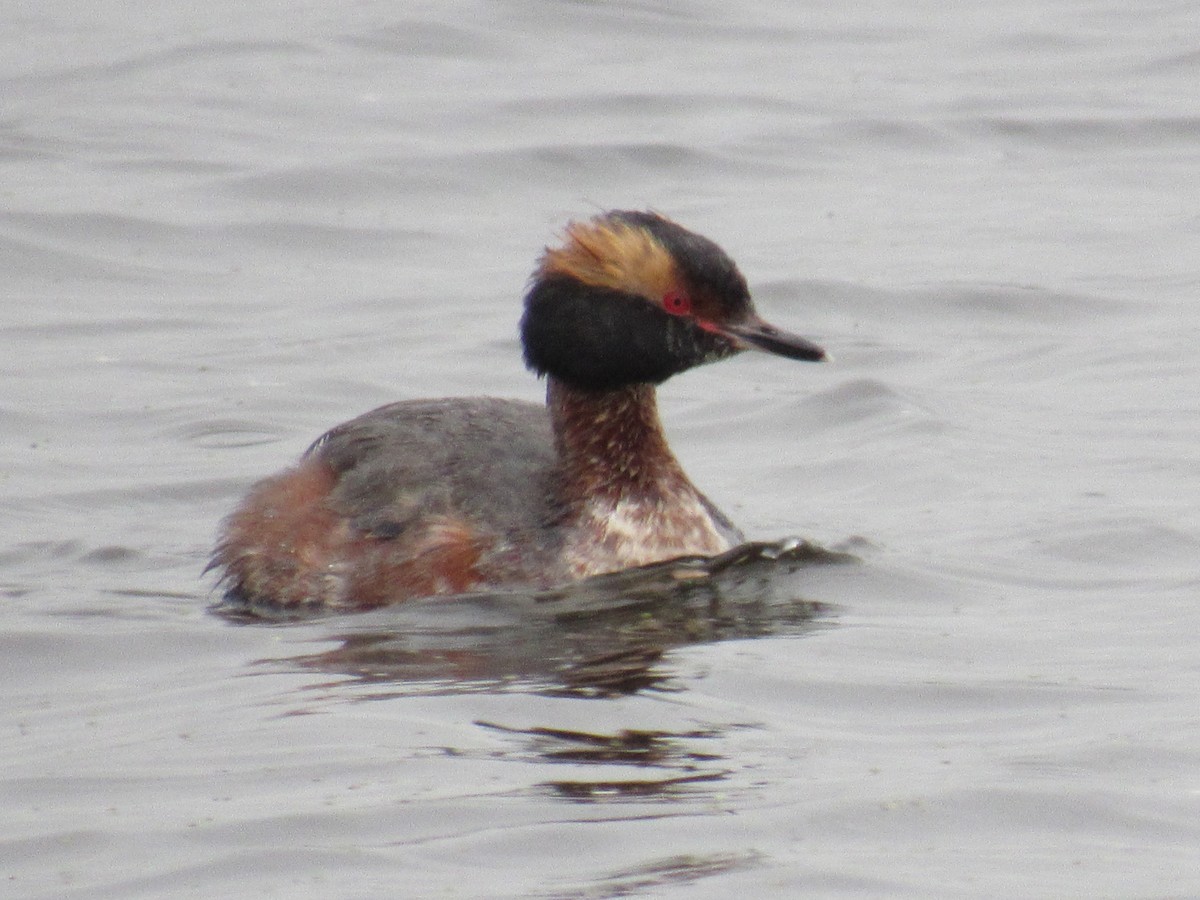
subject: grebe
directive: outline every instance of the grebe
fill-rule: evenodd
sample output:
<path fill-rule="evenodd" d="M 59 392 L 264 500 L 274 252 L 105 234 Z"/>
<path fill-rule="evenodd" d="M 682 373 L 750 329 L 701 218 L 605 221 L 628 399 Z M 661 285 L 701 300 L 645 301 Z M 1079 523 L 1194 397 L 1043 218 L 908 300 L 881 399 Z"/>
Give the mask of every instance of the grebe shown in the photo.
<path fill-rule="evenodd" d="M 688 479 L 669 447 L 657 413 L 655 386 L 678 372 L 753 348 L 798 360 L 821 361 L 826 352 L 806 339 L 780 331 L 757 317 L 741 271 L 717 244 L 653 212 L 613 211 L 567 226 L 562 245 L 546 249 L 531 280 L 520 325 L 526 365 L 547 381 L 546 406 L 492 398 L 417 400 L 386 405 L 332 429 L 314 443 L 296 466 L 257 484 L 225 522 L 209 567 L 218 569 L 227 602 L 252 609 L 368 609 L 422 596 L 453 594 L 498 587 L 543 587 L 680 556 L 718 554 L 743 540 L 740 532 Z"/>

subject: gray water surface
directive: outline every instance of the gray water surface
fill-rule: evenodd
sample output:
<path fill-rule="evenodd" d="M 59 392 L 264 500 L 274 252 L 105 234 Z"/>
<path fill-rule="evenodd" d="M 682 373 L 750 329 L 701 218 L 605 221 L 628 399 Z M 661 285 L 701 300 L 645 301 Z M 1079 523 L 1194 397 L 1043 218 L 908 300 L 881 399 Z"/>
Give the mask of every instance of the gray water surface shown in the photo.
<path fill-rule="evenodd" d="M 932 3 L 330 3 L 89 4 L 17 1 L 0 10 L 0 660 L 0 894 L 24 898 L 255 897 L 1200 897 L 1200 361 L 1200 13 L 1192 4 L 1013 1 L 958 8 Z M 733 569 L 734 590 L 641 601 L 625 584 L 558 617 L 528 598 L 481 598 L 374 614 L 255 624 L 212 613 L 212 579 L 201 575 L 218 522 L 252 481 L 287 464 L 326 428 L 391 399 L 480 393 L 540 400 L 515 341 L 520 297 L 536 256 L 568 219 L 612 207 L 654 207 L 718 241 L 740 262 L 765 317 L 828 346 L 837 361 L 822 367 L 751 355 L 672 379 L 659 398 L 672 441 L 694 480 L 756 540 L 802 537 L 858 559 Z"/>

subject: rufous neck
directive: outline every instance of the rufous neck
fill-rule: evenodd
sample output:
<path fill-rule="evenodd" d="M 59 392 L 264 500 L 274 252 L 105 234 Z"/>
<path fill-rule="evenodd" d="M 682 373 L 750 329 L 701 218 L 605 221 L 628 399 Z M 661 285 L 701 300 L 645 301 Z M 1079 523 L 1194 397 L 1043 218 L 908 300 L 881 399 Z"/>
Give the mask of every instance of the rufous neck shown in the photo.
<path fill-rule="evenodd" d="M 551 376 L 547 380 L 547 402 L 557 449 L 569 483 L 586 493 L 614 498 L 626 493 L 651 494 L 689 483 L 670 449 L 658 415 L 655 388 L 653 384 L 635 384 L 607 391 L 593 392 L 572 387 Z"/>

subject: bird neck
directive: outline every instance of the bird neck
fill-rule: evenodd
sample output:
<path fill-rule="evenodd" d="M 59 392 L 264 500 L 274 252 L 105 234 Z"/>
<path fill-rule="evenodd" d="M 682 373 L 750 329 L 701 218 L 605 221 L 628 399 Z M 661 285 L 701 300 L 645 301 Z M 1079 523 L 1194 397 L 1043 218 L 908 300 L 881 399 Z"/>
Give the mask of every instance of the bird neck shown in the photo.
<path fill-rule="evenodd" d="M 654 384 L 640 383 L 605 391 L 587 391 L 576 388 L 550 376 L 547 387 L 547 403 L 558 454 L 568 488 L 572 493 L 590 498 L 616 501 L 629 497 L 645 498 L 694 489 L 670 449 L 658 414 Z"/>

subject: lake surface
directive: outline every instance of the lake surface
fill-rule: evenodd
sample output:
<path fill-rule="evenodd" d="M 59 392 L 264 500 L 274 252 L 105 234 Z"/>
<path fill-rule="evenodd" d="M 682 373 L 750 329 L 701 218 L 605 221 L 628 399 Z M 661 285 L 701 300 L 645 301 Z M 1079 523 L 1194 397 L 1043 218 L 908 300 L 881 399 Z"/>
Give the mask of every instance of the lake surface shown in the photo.
<path fill-rule="evenodd" d="M 0 893 L 16 898 L 285 897 L 878 897 L 1171 898 L 1200 896 L 1200 649 L 1200 6 L 1016 0 L 959 9 L 936 3 L 290 3 L 15 2 L 0 10 L 0 506 Z M 683 375 L 659 393 L 667 429 L 692 478 L 756 540 L 800 538 L 854 560 L 752 555 L 713 575 L 659 572 L 547 597 L 482 597 L 309 621 L 250 623 L 214 613 L 212 577 L 201 575 L 219 521 L 254 480 L 287 465 L 324 429 L 391 399 L 483 393 L 540 400 L 543 387 L 522 367 L 514 325 L 534 258 L 570 218 L 613 207 L 657 208 L 725 246 L 747 275 L 763 316 L 822 342 L 836 362 L 816 367 L 755 354 Z"/>

